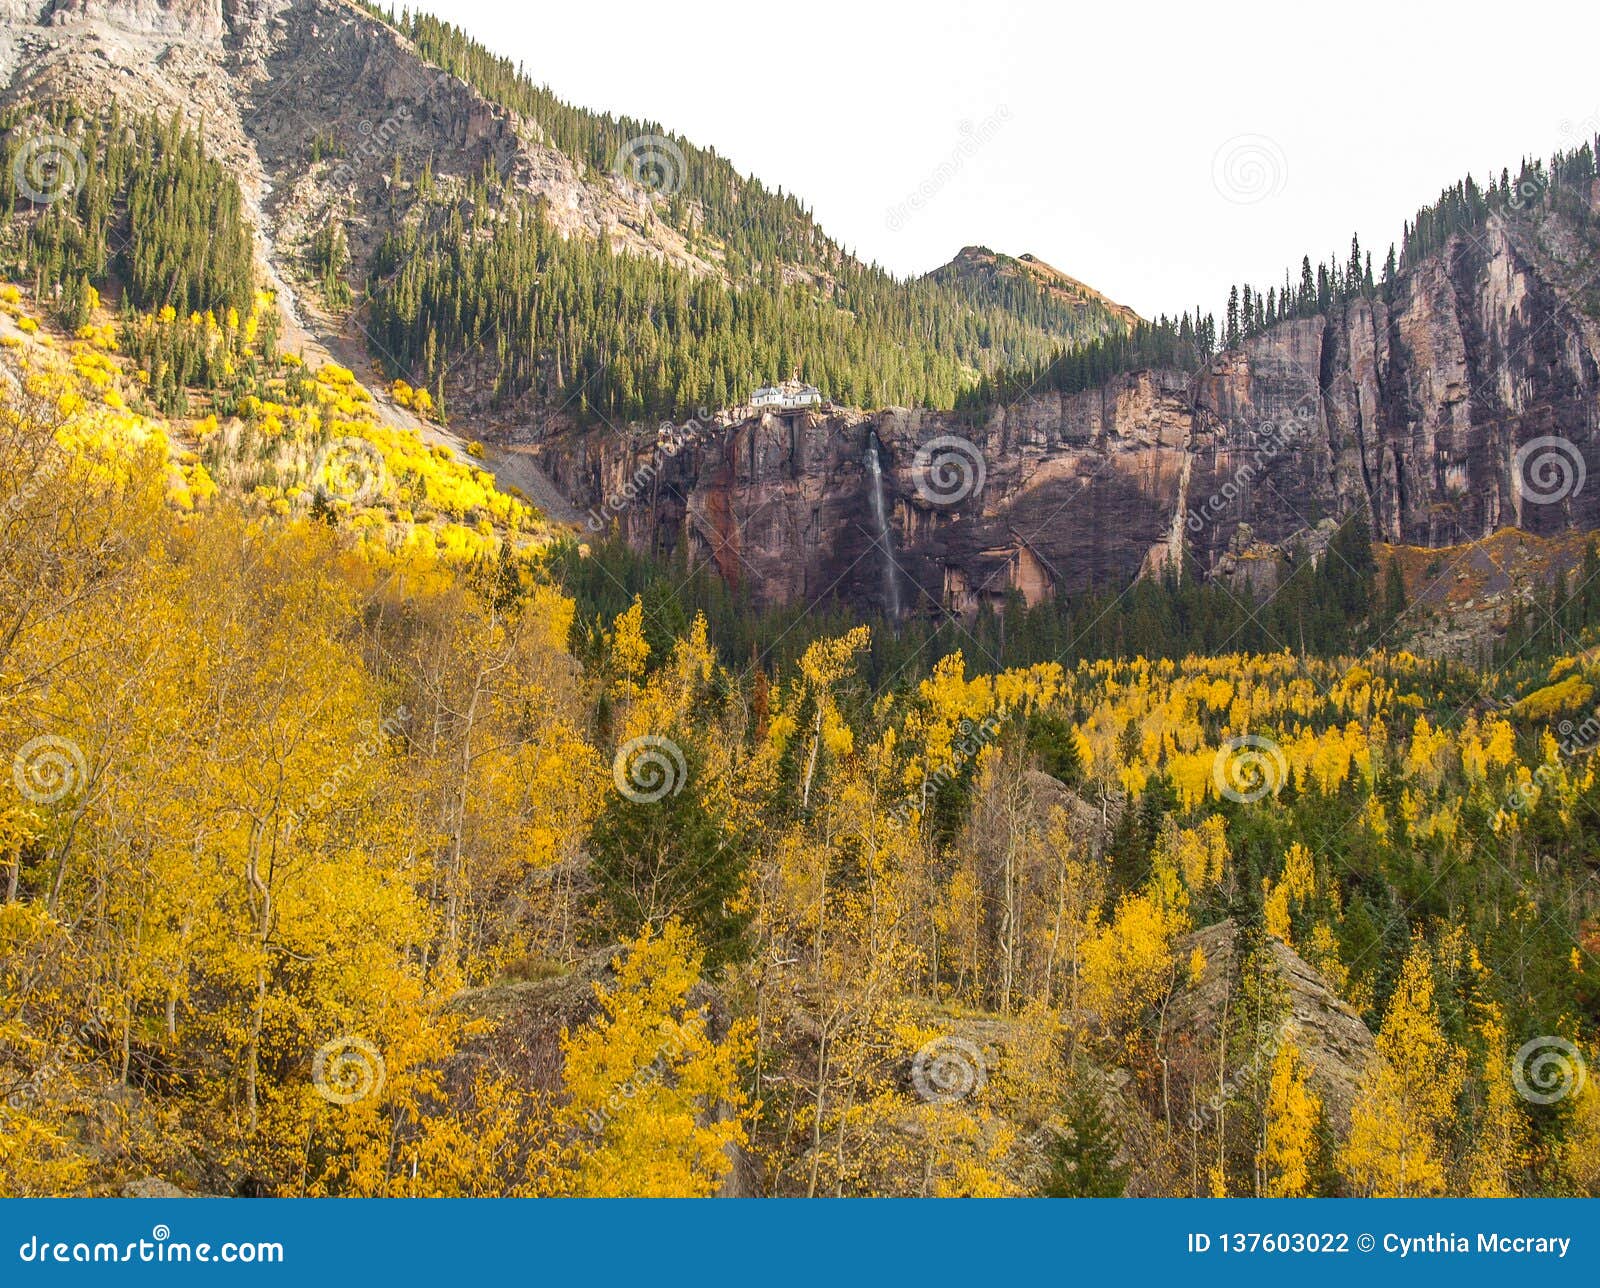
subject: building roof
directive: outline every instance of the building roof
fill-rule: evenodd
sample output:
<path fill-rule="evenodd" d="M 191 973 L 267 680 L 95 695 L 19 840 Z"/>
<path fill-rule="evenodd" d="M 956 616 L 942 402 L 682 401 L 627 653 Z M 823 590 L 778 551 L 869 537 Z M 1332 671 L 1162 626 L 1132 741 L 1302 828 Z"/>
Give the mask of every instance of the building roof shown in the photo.
<path fill-rule="evenodd" d="M 760 386 L 752 392 L 752 400 L 767 396 L 796 397 L 814 395 L 820 399 L 822 393 L 815 386 L 796 380 L 787 380 L 780 384 Z"/>

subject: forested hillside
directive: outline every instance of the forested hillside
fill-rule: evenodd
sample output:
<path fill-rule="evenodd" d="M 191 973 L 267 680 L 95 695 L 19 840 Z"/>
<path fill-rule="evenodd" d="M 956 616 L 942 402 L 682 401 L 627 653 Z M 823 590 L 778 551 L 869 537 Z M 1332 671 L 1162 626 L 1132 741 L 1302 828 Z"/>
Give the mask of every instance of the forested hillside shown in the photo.
<path fill-rule="evenodd" d="M 1426 207 L 1376 274 L 1362 249 L 1229 306 L 1143 322 L 1053 268 L 980 250 L 902 282 L 830 243 L 802 206 L 657 126 L 573 108 L 436 19 L 298 0 L 275 25 L 238 6 L 181 56 L 281 89 L 311 14 L 465 102 L 360 151 L 316 118 L 125 109 L 99 95 L 16 101 L 0 114 L 0 1162 L 0 1195 L 479 1196 L 1600 1196 L 1600 554 L 1582 505 L 1492 514 L 1551 567 L 1531 595 L 1465 527 L 1525 442 L 1467 438 L 1513 424 L 1483 390 L 1511 388 L 1531 426 L 1575 432 L 1590 399 L 1595 156 L 1589 144 Z M 1382 310 L 1437 298 L 1425 335 L 1451 356 L 1465 315 L 1515 338 L 1459 342 L 1512 374 L 1449 402 L 1487 419 L 1368 464 L 1383 412 L 1435 436 L 1391 381 L 1380 406 L 1338 347 Z M 554 520 L 515 485 L 523 458 L 489 432 L 541 418 L 627 444 L 625 510 L 682 505 L 681 541 L 666 553 Z M 427 149 L 455 127 L 478 143 L 520 130 L 608 196 L 631 193 L 638 226 L 587 237 L 527 183 L 528 154 L 472 164 Z M 761 595 L 752 561 L 793 571 L 815 551 L 831 503 L 879 604 Z M 720 423 L 696 413 L 791 372 L 872 411 Z M 897 478 L 956 427 L 994 449 L 953 513 Z M 1268 542 L 1266 500 L 1214 544 L 1229 562 L 1199 566 L 1214 498 L 1259 476 L 1293 514 Z M 615 154 L 644 135 L 687 163 L 673 191 Z M 1476 650 L 1421 649 L 1491 602 L 1509 615 Z M 342 63 L 318 110 L 395 69 L 376 55 Z M 1403 375 L 1443 389 L 1446 362 L 1405 335 Z M 954 553 L 913 586 L 914 534 Z M 612 423 L 695 416 L 693 427 L 612 435 Z M 1275 421 L 1305 433 L 1304 454 L 1255 435 Z M 1480 309 L 1479 279 L 1530 312 Z M 263 185 L 242 156 L 293 157 Z M 1027 465 L 1072 492 L 1043 507 Z M 364 337 L 373 363 L 333 356 Z"/>
<path fill-rule="evenodd" d="M 303 486 L 221 490 L 170 429 L 117 408 L 135 376 L 98 333 L 52 341 L 13 293 L 3 330 L 31 373 L 5 404 L 5 685 L 0 728 L 16 770 L 5 782 L 0 1065 L 7 1087 L 0 1184 L 8 1194 L 106 1190 L 152 1174 L 194 1191 L 266 1193 L 707 1193 L 736 1182 L 756 1193 L 1591 1193 L 1600 1095 L 1579 1077 L 1595 1037 L 1595 766 L 1582 718 L 1600 674 L 1581 636 L 1562 636 L 1559 656 L 1480 676 L 1385 648 L 1376 573 L 1318 591 L 1346 605 L 1346 626 L 1316 637 L 1330 660 L 1286 651 L 1147 659 L 1114 631 L 1107 655 L 1009 666 L 990 654 L 988 628 L 937 643 L 939 655 L 868 666 L 874 631 L 820 624 L 801 647 L 752 655 L 656 585 L 612 614 L 588 587 L 627 573 L 559 545 L 484 484 L 476 546 L 441 545 L 411 511 L 444 463 L 372 424 L 333 371 L 320 398 L 266 410 L 310 438 L 353 430 L 379 452 L 374 474 L 318 452 Z M 1378 1036 L 1341 1078 L 1280 958 L 1287 947 L 1327 984 L 1323 1001 Z M 1216 990 L 1236 1000 L 1197 1028 L 1168 1027 Z M 223 438 L 201 441 L 220 478 L 241 459 Z"/>

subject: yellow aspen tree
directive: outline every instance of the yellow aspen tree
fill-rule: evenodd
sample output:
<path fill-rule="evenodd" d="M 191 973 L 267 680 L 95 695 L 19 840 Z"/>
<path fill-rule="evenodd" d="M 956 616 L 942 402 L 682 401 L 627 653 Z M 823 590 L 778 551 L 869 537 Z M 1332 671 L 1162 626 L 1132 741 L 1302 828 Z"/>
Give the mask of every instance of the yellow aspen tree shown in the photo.
<path fill-rule="evenodd" d="M 1313 856 L 1305 845 L 1297 841 L 1292 844 L 1285 855 L 1284 868 L 1277 882 L 1263 877 L 1263 909 L 1268 933 L 1293 947 L 1291 917 L 1293 912 L 1315 893 L 1315 872 Z"/>
<path fill-rule="evenodd" d="M 1570 1193 L 1588 1197 L 1600 1197 L 1600 1080 L 1590 1073 L 1573 1099 L 1569 1127 L 1555 1154 Z"/>
<path fill-rule="evenodd" d="M 703 1010 L 690 1001 L 690 992 L 700 980 L 703 955 L 689 930 L 671 920 L 659 931 L 626 943 L 617 963 L 615 984 L 595 986 L 601 1014 L 578 1032 L 564 1035 L 566 1103 L 557 1116 L 566 1143 L 554 1186 L 560 1192 L 580 1196 L 699 1197 L 713 1195 L 734 1164 L 733 1152 L 747 1144 L 746 1117 L 751 1110 L 738 1079 L 749 1044 L 744 1028 L 736 1027 L 721 1042 L 712 1039 Z"/>
<path fill-rule="evenodd" d="M 1452 1120 L 1464 1078 L 1464 1058 L 1443 1033 L 1435 1005 L 1432 957 L 1425 943 L 1417 940 L 1405 962 L 1377 1041 L 1378 1056 L 1361 1080 L 1353 1108 L 1351 1130 L 1341 1155 L 1341 1167 L 1352 1189 L 1360 1195 L 1376 1197 L 1413 1197 L 1444 1194 L 1447 1180 L 1445 1132 Z"/>
<path fill-rule="evenodd" d="M 1466 1166 L 1465 1180 L 1472 1197 L 1515 1197 L 1514 1179 L 1527 1160 L 1526 1127 L 1511 1073 L 1505 1026 L 1497 1007 L 1492 1007 L 1480 1030 L 1485 1052 L 1478 1082 L 1482 1101 Z"/>
<path fill-rule="evenodd" d="M 609 652 L 612 673 L 619 697 L 634 693 L 649 657 L 650 647 L 643 632 L 643 606 L 641 596 L 635 595 L 630 607 L 614 619 L 612 632 L 609 637 Z"/>
<path fill-rule="evenodd" d="M 824 748 L 842 750 L 849 745 L 849 732 L 832 695 L 832 687 L 854 670 L 856 656 L 871 642 L 868 627 L 857 627 L 840 637 L 815 641 L 806 650 L 799 664 L 805 693 L 811 699 L 814 708 L 801 785 L 801 808 L 808 808 L 819 764 L 819 757 Z"/>
<path fill-rule="evenodd" d="M 1110 922 L 1088 939 L 1083 948 L 1083 985 L 1081 995 L 1086 1008 L 1098 1014 L 1103 1029 L 1131 1039 L 1134 1024 L 1145 1009 L 1167 995 L 1175 979 L 1176 965 L 1173 943 L 1191 928 L 1188 899 L 1175 866 L 1160 861 L 1143 889 L 1123 896 Z"/>
<path fill-rule="evenodd" d="M 1293 1036 L 1286 1034 L 1275 1052 L 1266 1107 L 1264 1140 L 1256 1163 L 1262 1197 L 1305 1197 L 1311 1194 L 1311 1170 L 1317 1151 L 1322 1100 L 1308 1084 L 1308 1070 Z"/>

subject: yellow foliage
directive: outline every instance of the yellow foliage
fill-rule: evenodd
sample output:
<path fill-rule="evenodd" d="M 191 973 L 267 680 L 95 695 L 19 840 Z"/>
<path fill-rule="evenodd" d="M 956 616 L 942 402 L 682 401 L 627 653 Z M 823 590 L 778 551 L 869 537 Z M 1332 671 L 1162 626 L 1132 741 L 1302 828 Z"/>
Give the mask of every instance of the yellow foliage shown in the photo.
<path fill-rule="evenodd" d="M 732 1166 L 732 1151 L 747 1143 L 745 1117 L 751 1110 L 739 1085 L 738 1070 L 749 1051 L 749 1036 L 740 1028 L 719 1042 L 712 1039 L 704 1012 L 690 1001 L 691 991 L 699 981 L 702 955 L 689 932 L 673 920 L 656 936 L 648 933 L 624 947 L 614 986 L 596 986 L 601 1015 L 583 1030 L 564 1037 L 566 1103 L 558 1119 L 574 1139 L 564 1150 L 560 1191 L 581 1196 L 699 1197 L 713 1194 Z"/>
<path fill-rule="evenodd" d="M 1263 1197 L 1305 1197 L 1311 1193 L 1311 1170 L 1316 1158 L 1321 1109 L 1321 1098 L 1307 1084 L 1308 1073 L 1293 1037 L 1286 1035 L 1274 1054 L 1265 1117 L 1265 1131 L 1257 1167 L 1264 1179 L 1262 1190 Z"/>
<path fill-rule="evenodd" d="M 1433 960 L 1425 944 L 1417 942 L 1405 962 L 1377 1041 L 1378 1057 L 1361 1080 L 1353 1110 L 1350 1133 L 1340 1156 L 1340 1165 L 1355 1194 L 1377 1197 L 1412 1197 L 1445 1194 L 1447 1184 L 1444 1132 L 1452 1117 L 1465 1074 L 1463 1054 L 1444 1036 L 1434 1002 Z"/>

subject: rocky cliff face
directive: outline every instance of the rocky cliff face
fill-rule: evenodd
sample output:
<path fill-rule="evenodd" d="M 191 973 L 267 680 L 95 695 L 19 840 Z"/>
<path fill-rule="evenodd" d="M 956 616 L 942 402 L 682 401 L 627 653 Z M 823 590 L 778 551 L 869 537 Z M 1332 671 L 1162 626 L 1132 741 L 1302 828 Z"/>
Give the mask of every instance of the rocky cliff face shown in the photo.
<path fill-rule="evenodd" d="M 1280 1029 L 1256 1048 L 1224 1060 L 1221 1086 L 1238 1085 L 1265 1075 L 1283 1038 L 1293 1039 L 1309 1069 L 1309 1083 L 1322 1101 L 1329 1126 L 1340 1140 L 1348 1134 L 1351 1112 L 1363 1074 L 1380 1058 L 1373 1035 L 1362 1020 L 1294 950 L 1275 938 L 1265 944 L 1272 967 L 1282 985 L 1285 1008 Z M 1230 997 L 1236 998 L 1241 969 L 1242 938 L 1235 923 L 1228 919 L 1183 938 L 1175 950 L 1185 958 L 1198 948 L 1207 963 L 1202 975 L 1179 990 L 1171 1000 L 1164 1043 L 1167 1054 L 1175 1061 L 1197 1056 L 1202 1066 L 1216 1069 L 1219 1020 L 1228 1014 Z M 1201 1114 L 1213 1116 L 1227 1098 L 1225 1094 L 1199 1106 Z M 1214 1073 L 1211 1090 L 1217 1090 Z"/>
<path fill-rule="evenodd" d="M 1026 394 L 975 423 L 951 414 L 895 409 L 752 419 L 669 435 L 596 432 L 556 436 L 536 449 L 552 475 L 599 528 L 615 521 L 633 544 L 670 552 L 683 545 L 767 602 L 840 598 L 881 607 L 889 598 L 875 529 L 869 449 L 879 451 L 899 599 L 907 607 L 973 609 L 1016 588 L 1031 601 L 1092 586 L 1117 585 L 1186 557 L 1202 576 L 1233 569 L 1241 553 L 1290 542 L 1363 508 L 1378 539 L 1434 547 L 1479 539 L 1510 525 L 1538 533 L 1600 528 L 1600 485 L 1582 483 L 1600 464 L 1600 305 L 1587 280 L 1600 265 L 1596 225 L 1566 212 L 1516 218 L 1461 236 L 1401 278 L 1391 303 L 1357 299 L 1316 317 L 1281 323 L 1193 373 L 1147 369 L 1084 392 Z"/>
<path fill-rule="evenodd" d="M 204 125 L 208 147 L 236 174 L 253 212 L 269 277 L 282 291 L 306 275 L 302 261 L 311 237 L 332 219 L 344 220 L 358 265 L 379 237 L 394 157 L 399 156 L 408 177 L 430 164 L 436 183 L 462 185 L 490 164 L 526 194 L 545 199 L 547 219 L 565 235 L 608 237 L 618 250 L 667 258 L 700 271 L 713 271 L 616 175 L 595 172 L 548 143 L 535 124 L 493 103 L 458 78 L 424 61 L 403 36 L 346 0 L 0 0 L 0 104 L 39 104 L 62 98 L 93 107 L 116 101 L 125 112 L 178 112 L 193 125 Z"/>

